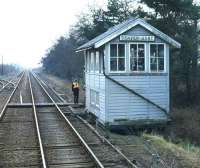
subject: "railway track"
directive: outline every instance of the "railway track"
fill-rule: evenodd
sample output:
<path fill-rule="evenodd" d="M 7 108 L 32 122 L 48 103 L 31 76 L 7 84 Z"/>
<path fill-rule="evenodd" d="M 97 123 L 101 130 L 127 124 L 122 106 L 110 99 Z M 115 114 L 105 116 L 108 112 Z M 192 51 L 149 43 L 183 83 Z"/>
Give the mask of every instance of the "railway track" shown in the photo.
<path fill-rule="evenodd" d="M 97 131 L 93 129 L 91 125 L 90 125 L 80 117 L 75 115 L 72 111 L 72 109 L 68 106 L 60 107 L 60 109 L 66 116 L 67 118 L 74 127 L 80 134 L 91 149 L 101 162 L 104 167 L 112 168 L 119 168 L 128 167 L 137 168 L 137 166 L 130 161 L 124 154 L 113 146 L 110 142 L 100 135 L 99 135 Z M 43 82 L 42 80 L 38 78 L 41 82 L 42 87 L 44 87 L 47 91 L 51 92 L 53 88 L 48 87 L 47 83 Z M 54 91 L 53 91 L 56 96 L 59 97 L 59 95 Z"/>
<path fill-rule="evenodd" d="M 76 130 L 64 115 L 54 100 L 41 83 L 38 78 L 32 75 L 31 79 L 36 81 L 38 86 L 40 86 L 40 89 L 43 89 L 43 93 L 46 94 L 46 101 L 47 103 L 49 98 L 54 105 L 54 107 L 35 107 L 39 118 L 38 122 L 40 126 L 41 130 L 41 136 L 43 141 L 45 154 L 46 166 L 57 167 L 88 167 L 86 168 L 95 167 L 99 167 L 103 168 L 104 167 L 88 146 Z M 33 89 L 33 93 L 37 93 L 37 91 Z M 36 94 L 33 96 L 38 97 Z"/>
<path fill-rule="evenodd" d="M 0 92 L 1 92 L 7 88 L 13 88 L 14 87 L 16 83 L 18 78 L 20 77 L 22 73 L 20 73 L 14 77 L 10 79 L 4 80 L 6 79 L 0 79 Z"/>
<path fill-rule="evenodd" d="M 3 85 L 2 86 L 0 89 L 0 112 L 1 110 L 0 115 L 0 119 L 2 118 L 3 114 L 5 111 L 5 109 L 12 96 L 16 90 L 19 82 L 20 82 L 20 81 L 22 77 L 23 73 L 19 73 L 18 75 Z"/>
<path fill-rule="evenodd" d="M 68 167 L 88 167 L 86 168 L 95 167 L 103 167 L 90 149 L 84 141 L 61 113 L 57 113 L 56 103 L 54 107 L 36 107 L 35 102 L 40 102 L 47 103 L 53 100 L 48 94 L 45 96 L 40 94 L 45 94 L 41 90 L 42 88 L 35 77 L 26 73 L 21 78 L 15 90 L 6 105 L 10 103 L 18 103 L 22 105 L 21 107 L 13 108 L 6 107 L 0 125 L 0 135 L 1 137 L 0 142 L 1 146 L 0 151 L 0 167 L 62 167 L 70 168 Z M 24 108 L 23 103 L 32 103 L 32 106 Z M 20 94 L 22 98 L 20 100 Z"/>
<path fill-rule="evenodd" d="M 74 115 L 68 106 L 60 107 L 60 105 L 63 101 L 52 89 L 34 74 L 26 72 L 21 77 L 17 85 L 8 100 L 1 114 L 0 131 L 0 167 L 28 167 L 35 168 L 39 167 L 60 168 L 92 168 L 97 167 L 104 168 L 111 168 L 136 167 L 111 145 L 89 128 L 86 123 Z M 14 107 L 8 105 L 13 103 L 18 105 Z"/>
<path fill-rule="evenodd" d="M 23 87 L 24 83 L 29 79 L 27 79 L 28 73 L 23 73 L 20 78 L 14 90 L 10 96 L 4 107 L 1 114 L 0 131 L 0 167 L 4 168 L 17 167 L 27 167 L 34 168 L 41 167 L 41 161 L 40 150 L 37 137 L 37 133 L 32 108 L 26 108 L 22 107 L 16 108 L 9 108 L 7 104 L 14 102 L 20 103 L 20 99 L 18 98 L 20 91 L 24 89 Z M 27 101 L 31 102 L 30 91 L 27 90 L 26 97 L 27 97 Z"/>

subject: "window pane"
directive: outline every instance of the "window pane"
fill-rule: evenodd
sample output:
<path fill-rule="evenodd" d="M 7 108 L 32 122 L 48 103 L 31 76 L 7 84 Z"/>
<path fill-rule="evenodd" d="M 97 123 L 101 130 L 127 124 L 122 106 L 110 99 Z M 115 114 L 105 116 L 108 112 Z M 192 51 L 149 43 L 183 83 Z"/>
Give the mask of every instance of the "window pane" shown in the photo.
<path fill-rule="evenodd" d="M 164 58 L 159 58 L 158 61 L 158 70 L 163 71 L 164 69 Z"/>
<path fill-rule="evenodd" d="M 151 67 L 150 67 L 152 71 L 157 71 L 157 58 L 151 58 L 150 64 L 151 62 Z"/>
<path fill-rule="evenodd" d="M 99 65 L 100 67 L 99 60 L 99 52 L 97 50 L 96 55 L 96 60 L 95 71 L 99 71 Z"/>
<path fill-rule="evenodd" d="M 157 58 L 151 58 L 151 64 L 157 64 Z"/>
<path fill-rule="evenodd" d="M 145 69 L 145 65 L 144 58 L 139 58 L 138 61 L 138 71 L 144 71 Z"/>
<path fill-rule="evenodd" d="M 85 72 L 89 71 L 88 70 L 87 57 L 87 53 L 85 56 Z"/>
<path fill-rule="evenodd" d="M 96 62 L 96 56 L 94 51 L 93 54 L 93 60 L 94 58 L 93 63 L 93 69 L 95 72 Z"/>
<path fill-rule="evenodd" d="M 118 57 L 125 57 L 125 45 L 123 44 L 118 44 Z"/>
<path fill-rule="evenodd" d="M 137 57 L 137 45 L 136 44 L 132 44 L 131 43 L 130 48 L 131 57 Z"/>
<path fill-rule="evenodd" d="M 137 58 L 133 58 L 135 59 L 132 59 L 131 70 L 133 71 L 137 71 L 138 66 L 137 65 Z"/>
<path fill-rule="evenodd" d="M 157 71 L 157 64 L 151 64 L 151 70 L 153 71 Z"/>
<path fill-rule="evenodd" d="M 110 57 L 117 57 L 117 44 L 111 44 L 110 47 Z"/>
<path fill-rule="evenodd" d="M 90 71 L 94 71 L 94 54 L 95 53 L 91 52 L 91 58 L 90 62 L 91 60 L 90 65 Z"/>
<path fill-rule="evenodd" d="M 88 51 L 87 56 L 87 63 L 88 73 L 90 70 L 90 55 Z"/>
<path fill-rule="evenodd" d="M 124 71 L 125 69 L 125 59 L 123 58 L 118 58 L 118 70 L 120 71 Z"/>
<path fill-rule="evenodd" d="M 99 106 L 99 92 L 96 92 L 96 106 Z"/>
<path fill-rule="evenodd" d="M 130 67 L 132 71 L 144 71 L 145 69 L 145 45 L 143 44 L 131 44 L 130 47 Z"/>
<path fill-rule="evenodd" d="M 102 69 L 103 65 L 102 60 L 102 54 L 101 56 L 99 52 L 99 71 L 101 74 L 103 67 Z"/>
<path fill-rule="evenodd" d="M 95 102 L 95 98 L 94 91 L 92 90 L 90 90 L 90 102 L 93 106 Z"/>
<path fill-rule="evenodd" d="M 110 61 L 110 70 L 113 71 L 117 71 L 117 58 L 111 58 Z"/>
<path fill-rule="evenodd" d="M 137 69 L 137 44 L 131 44 L 130 47 L 130 68 L 132 71 L 136 71 Z"/>
<path fill-rule="evenodd" d="M 164 57 L 164 45 L 163 44 L 159 44 L 158 47 L 158 57 Z"/>
<path fill-rule="evenodd" d="M 144 44 L 139 44 L 138 47 L 138 57 L 144 57 Z"/>
<path fill-rule="evenodd" d="M 156 57 L 157 53 L 156 55 L 157 50 L 156 47 L 157 49 L 156 44 L 151 44 L 150 47 L 150 56 L 152 57 Z"/>
<path fill-rule="evenodd" d="M 162 44 L 153 44 L 151 45 L 150 46 L 151 65 L 151 70 L 156 71 L 163 71 L 164 69 L 164 45 Z"/>

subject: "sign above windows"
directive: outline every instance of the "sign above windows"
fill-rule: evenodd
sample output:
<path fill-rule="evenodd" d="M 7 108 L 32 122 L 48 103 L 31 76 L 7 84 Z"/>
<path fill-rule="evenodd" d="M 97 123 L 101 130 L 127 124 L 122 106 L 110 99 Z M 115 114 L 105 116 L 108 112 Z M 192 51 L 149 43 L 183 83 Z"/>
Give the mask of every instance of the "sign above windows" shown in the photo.
<path fill-rule="evenodd" d="M 148 41 L 151 42 L 155 41 L 155 36 L 137 36 L 125 35 L 121 35 L 120 37 L 120 41 L 135 41 L 148 42 Z"/>

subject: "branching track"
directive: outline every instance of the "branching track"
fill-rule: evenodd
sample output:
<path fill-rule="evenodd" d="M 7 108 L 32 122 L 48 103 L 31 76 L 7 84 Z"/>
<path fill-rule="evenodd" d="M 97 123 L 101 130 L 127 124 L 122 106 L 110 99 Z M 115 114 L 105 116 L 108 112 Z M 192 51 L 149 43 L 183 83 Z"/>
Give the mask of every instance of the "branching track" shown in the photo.
<path fill-rule="evenodd" d="M 25 72 L 20 79 L 15 89 L 11 95 L 2 113 L 0 125 L 0 167 L 6 168 L 11 167 L 26 167 L 37 168 L 41 167 L 46 168 L 92 168 L 97 167 L 104 168 L 111 168 L 136 167 L 118 152 L 108 143 L 107 143 L 93 131 L 79 118 L 73 114 L 69 107 L 60 107 L 58 103 L 62 103 L 62 99 L 40 79 L 34 74 Z M 18 104 L 17 107 L 6 106 L 13 103 Z"/>
<path fill-rule="evenodd" d="M 0 145 L 1 143 L 0 152 L 0 167 L 6 168 L 13 167 L 29 167 L 34 168 L 41 167 L 41 159 L 40 150 L 38 142 L 36 130 L 33 113 L 32 108 L 26 108 L 22 107 L 16 108 L 11 108 L 7 107 L 8 103 L 12 103 L 15 102 L 20 103 L 20 90 L 23 90 L 24 83 L 27 83 L 28 77 L 27 79 L 28 74 L 24 73 L 21 77 L 19 81 L 4 107 L 4 108 L 1 114 L 3 114 L 1 119 L 0 128 Z M 27 90 L 26 97 L 27 101 L 31 102 L 30 91 L 31 90 Z"/>

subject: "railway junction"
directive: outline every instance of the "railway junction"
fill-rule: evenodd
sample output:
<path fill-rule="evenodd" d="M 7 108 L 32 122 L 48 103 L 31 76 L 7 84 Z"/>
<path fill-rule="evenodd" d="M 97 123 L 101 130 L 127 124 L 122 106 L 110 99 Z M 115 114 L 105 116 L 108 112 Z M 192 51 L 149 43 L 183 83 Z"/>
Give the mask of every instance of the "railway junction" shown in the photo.
<path fill-rule="evenodd" d="M 71 103 L 66 102 L 47 85 L 42 79 L 32 72 L 22 72 L 16 77 L 2 87 L 0 91 L 1 102 L 0 125 L 0 167 L 4 168 L 17 167 L 26 168 L 24 167 L 37 168 L 58 168 L 88 168 L 92 167 L 109 168 L 137 167 L 121 152 L 107 140 L 101 136 L 85 121 L 81 118 L 75 115 L 70 107 Z M 7 87 L 11 85 L 15 87 Z"/>

